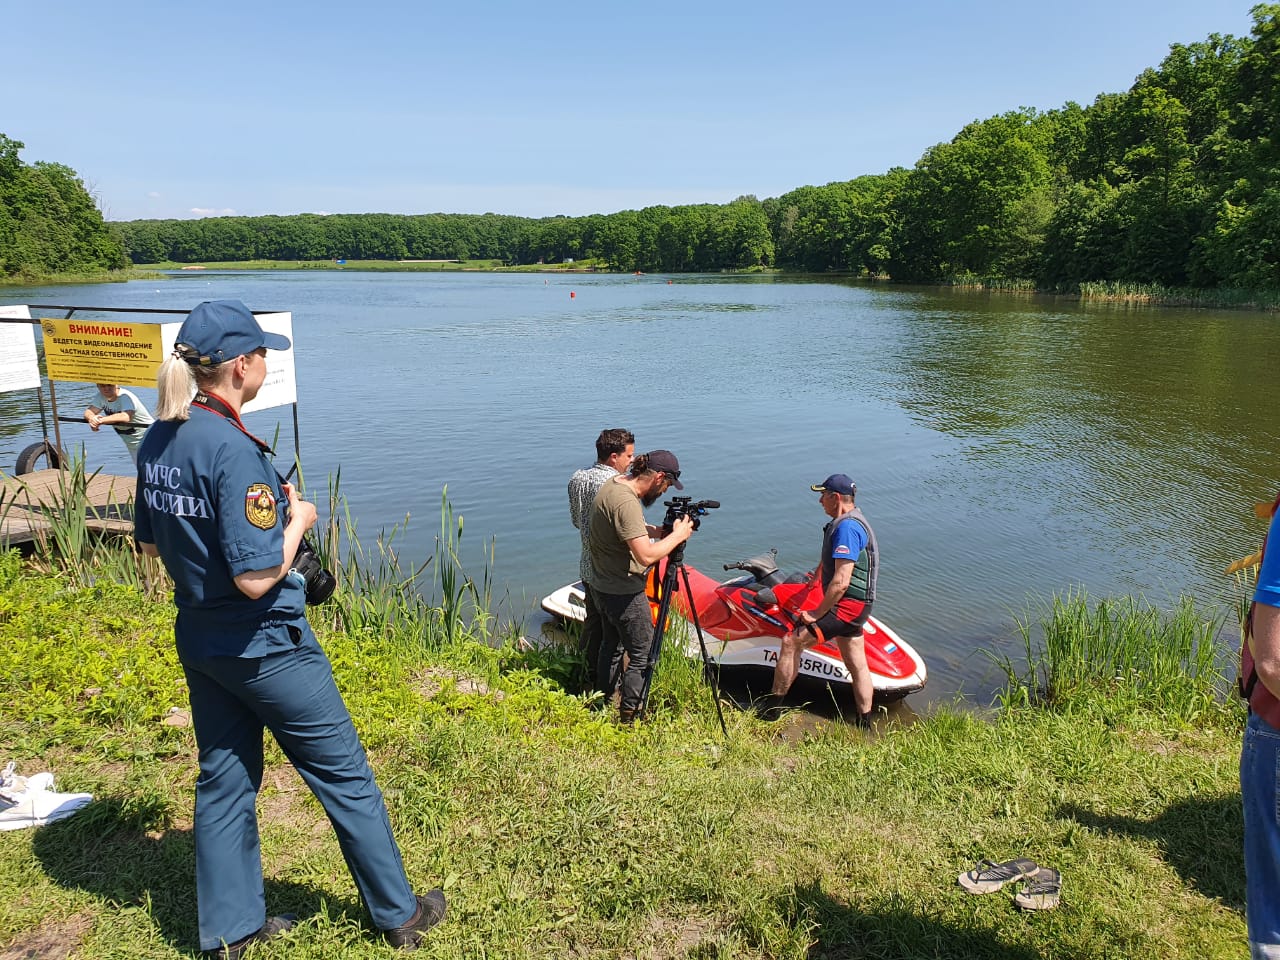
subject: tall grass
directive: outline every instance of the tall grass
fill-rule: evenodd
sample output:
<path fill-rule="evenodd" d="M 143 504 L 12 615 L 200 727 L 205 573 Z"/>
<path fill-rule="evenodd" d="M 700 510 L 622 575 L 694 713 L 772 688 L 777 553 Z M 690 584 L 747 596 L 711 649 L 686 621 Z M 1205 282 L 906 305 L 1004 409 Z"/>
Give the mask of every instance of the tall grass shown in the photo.
<path fill-rule="evenodd" d="M 96 508 L 89 503 L 88 487 L 100 472 L 86 473 L 84 454 L 82 450 L 73 455 L 58 476 L 57 492 L 49 502 L 31 503 L 29 496 L 17 495 L 11 502 L 0 507 L 0 515 L 15 507 L 38 510 L 43 524 L 36 527 L 32 561 L 38 569 L 62 574 L 75 587 L 91 586 L 101 578 L 133 587 L 154 600 L 165 592 L 169 586 L 161 564 L 136 552 L 129 538 L 92 529 L 89 520 L 98 518 Z M 132 514 L 133 498 L 129 497 L 115 504 L 127 515 Z"/>
<path fill-rule="evenodd" d="M 436 649 L 463 639 L 489 640 L 493 631 L 490 613 L 493 546 L 486 548 L 484 570 L 477 581 L 465 572 L 459 553 L 464 517 L 454 514 L 445 489 L 441 497 L 440 531 L 433 556 L 416 565 L 404 559 L 398 546 L 409 520 L 378 532 L 370 545 L 360 539 L 346 499 L 340 491 L 340 474 L 330 479 L 328 495 L 329 520 L 310 537 L 322 561 L 339 582 L 331 602 L 310 610 L 311 616 L 352 635 L 396 638 L 418 651 Z M 31 505 L 0 503 L 0 515 L 16 506 L 38 506 L 48 528 L 37 531 L 31 561 L 39 571 L 60 573 L 75 587 L 91 586 L 102 578 L 134 588 L 153 599 L 167 596 L 173 589 L 161 563 L 136 551 L 130 534 L 104 534 L 92 529 L 89 522 L 94 510 L 88 499 L 87 488 L 96 473 L 86 475 L 83 454 L 74 456 L 60 475 L 56 503 Z M 430 567 L 437 573 L 434 579 L 426 575 Z"/>
<path fill-rule="evenodd" d="M 1171 611 L 1161 611 L 1144 601 L 1130 597 L 1110 598 L 1091 603 L 1085 591 L 1055 596 L 1047 609 L 1016 618 L 1025 653 L 1025 666 L 1007 657 L 993 657 L 1006 674 L 1007 682 L 998 697 L 1005 706 L 1040 704 L 1067 711 L 1103 706 L 1113 710 L 1154 710 L 1189 721 L 1222 713 L 1226 680 L 1219 666 L 1225 653 L 1218 641 L 1223 625 L 1223 615 L 1198 609 L 1190 598 L 1182 598 Z"/>
<path fill-rule="evenodd" d="M 1210 289 L 1171 287 L 1156 283 L 1137 283 L 1117 281 L 1090 281 L 1080 283 L 1078 288 L 1080 299 L 1155 305 L 1272 310 L 1280 309 L 1280 290 L 1233 288 Z"/>
<path fill-rule="evenodd" d="M 446 640 L 452 643 L 460 638 L 462 628 L 470 615 L 469 627 L 483 638 L 488 636 L 493 541 L 487 549 L 483 576 L 479 585 L 465 573 L 459 554 L 465 519 L 460 514 L 456 518 L 448 500 L 446 484 L 441 493 L 440 532 L 436 540 L 435 559 L 437 580 L 440 590 L 439 607 Z"/>
<path fill-rule="evenodd" d="M 1038 292 L 1034 280 L 1023 278 L 1010 278 L 977 274 L 969 271 L 959 273 L 953 274 L 946 280 L 947 284 L 958 289 L 981 290 L 1004 293 L 1028 294 Z"/>

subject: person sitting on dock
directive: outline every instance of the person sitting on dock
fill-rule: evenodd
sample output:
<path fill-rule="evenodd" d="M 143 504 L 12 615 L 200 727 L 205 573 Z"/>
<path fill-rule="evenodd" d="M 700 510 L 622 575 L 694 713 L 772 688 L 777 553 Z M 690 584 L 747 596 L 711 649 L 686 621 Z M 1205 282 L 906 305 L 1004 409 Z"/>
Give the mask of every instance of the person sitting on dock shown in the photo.
<path fill-rule="evenodd" d="M 84 418 L 96 433 L 101 426 L 111 426 L 123 441 L 135 463 L 143 435 L 154 419 L 150 412 L 134 393 L 115 384 L 97 383 L 97 396 L 84 412 Z"/>

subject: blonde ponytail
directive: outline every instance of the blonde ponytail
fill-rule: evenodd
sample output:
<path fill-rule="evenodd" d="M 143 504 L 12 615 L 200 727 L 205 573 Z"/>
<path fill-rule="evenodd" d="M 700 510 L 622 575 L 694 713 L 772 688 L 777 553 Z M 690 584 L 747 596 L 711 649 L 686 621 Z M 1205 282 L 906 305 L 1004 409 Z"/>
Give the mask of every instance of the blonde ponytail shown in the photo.
<path fill-rule="evenodd" d="M 157 419 L 167 421 L 186 421 L 189 416 L 189 405 L 196 392 L 196 382 L 191 367 L 184 361 L 174 356 L 170 356 L 161 365 L 157 378 L 158 400 L 156 414 Z"/>

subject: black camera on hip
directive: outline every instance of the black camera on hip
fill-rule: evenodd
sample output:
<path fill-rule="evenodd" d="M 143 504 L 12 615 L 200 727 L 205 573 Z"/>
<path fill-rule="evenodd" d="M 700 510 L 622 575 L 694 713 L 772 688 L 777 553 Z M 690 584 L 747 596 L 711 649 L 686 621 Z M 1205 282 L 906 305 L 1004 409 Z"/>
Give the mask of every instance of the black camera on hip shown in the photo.
<path fill-rule="evenodd" d="M 296 552 L 290 574 L 297 574 L 303 582 L 305 590 L 305 600 L 308 605 L 319 605 L 330 599 L 337 585 L 336 579 L 322 564 L 317 553 L 308 538 L 304 537 Z"/>
<path fill-rule="evenodd" d="M 676 496 L 669 500 L 663 502 L 668 509 L 663 521 L 663 528 L 668 531 L 672 529 L 674 521 L 681 517 L 691 518 L 695 532 L 700 526 L 700 517 L 706 515 L 708 510 L 720 508 L 719 501 L 712 500 L 692 501 L 692 497 L 682 496 Z"/>

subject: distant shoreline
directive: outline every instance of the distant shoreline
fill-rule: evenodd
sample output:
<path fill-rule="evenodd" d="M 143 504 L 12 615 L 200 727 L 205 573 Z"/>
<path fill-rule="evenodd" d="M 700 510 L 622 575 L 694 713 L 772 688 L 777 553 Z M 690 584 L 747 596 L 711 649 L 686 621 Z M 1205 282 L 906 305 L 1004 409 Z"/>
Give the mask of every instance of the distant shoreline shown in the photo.
<path fill-rule="evenodd" d="M 402 260 L 344 260 L 320 259 L 297 261 L 265 260 L 188 263 L 168 262 L 138 264 L 125 270 L 15 277 L 0 280 L 0 288 L 13 287 L 168 279 L 174 273 L 185 271 L 276 271 L 451 272 L 529 273 L 548 275 L 581 275 L 586 274 L 651 276 L 647 274 L 616 270 L 596 261 L 507 265 L 499 260 L 406 259 Z M 966 274 L 946 282 L 925 285 L 999 296 L 1054 296 L 1076 301 L 1144 307 L 1172 307 L 1280 312 L 1280 290 L 1170 288 L 1155 284 L 1100 282 L 1081 283 L 1076 291 L 1038 289 L 1029 281 L 989 281 Z M 859 277 L 847 272 L 803 274 L 763 266 L 741 270 L 663 275 L 668 276 L 779 275 L 837 280 L 860 279 L 895 286 L 918 288 L 919 284 L 897 285 L 882 277 Z"/>

